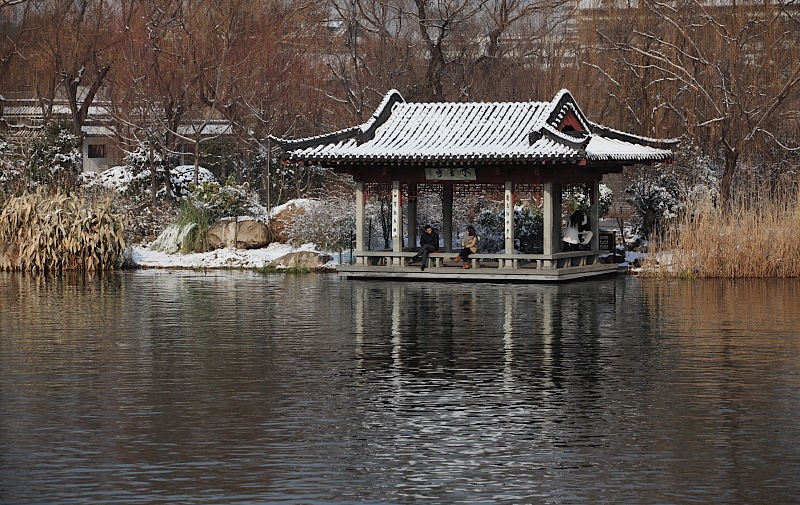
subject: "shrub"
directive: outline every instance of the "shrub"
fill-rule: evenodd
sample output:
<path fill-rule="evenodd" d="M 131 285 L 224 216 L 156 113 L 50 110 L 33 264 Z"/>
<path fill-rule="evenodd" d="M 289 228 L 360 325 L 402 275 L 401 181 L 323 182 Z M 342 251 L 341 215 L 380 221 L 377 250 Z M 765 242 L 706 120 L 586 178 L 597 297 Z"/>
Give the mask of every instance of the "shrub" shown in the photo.
<path fill-rule="evenodd" d="M 570 185 L 562 192 L 563 205 L 566 215 L 570 215 L 577 210 L 582 210 L 587 213 L 590 206 L 590 202 L 586 185 L 581 184 L 579 185 Z M 614 197 L 613 192 L 607 185 L 600 183 L 599 188 L 598 211 L 599 217 L 604 217 L 609 213 Z"/>
<path fill-rule="evenodd" d="M 670 221 L 677 217 L 683 205 L 679 198 L 680 192 L 680 186 L 674 174 L 668 173 L 663 173 L 652 179 L 643 177 L 638 179 L 626 189 L 628 199 L 638 214 L 637 233 L 643 237 L 648 239 L 655 234 L 661 233 Z"/>
<path fill-rule="evenodd" d="M 201 207 L 207 209 L 209 219 L 213 221 L 222 217 L 252 216 L 251 195 L 248 184 L 237 185 L 231 176 L 223 186 L 213 181 L 203 181 L 196 186 L 192 186 L 185 199 L 186 203 L 194 207 Z"/>
<path fill-rule="evenodd" d="M 25 187 L 24 180 L 24 161 L 19 158 L 15 152 L 14 146 L 0 138 L 0 206 L 9 197 L 20 192 Z"/>
<path fill-rule="evenodd" d="M 51 123 L 46 128 L 43 135 L 32 144 L 28 164 L 31 180 L 36 184 L 48 184 L 53 183 L 71 187 L 81 168 L 81 153 L 78 147 L 78 137 L 69 132 L 66 126 L 56 123 Z"/>
<path fill-rule="evenodd" d="M 626 190 L 628 200 L 637 212 L 636 232 L 644 238 L 663 238 L 661 234 L 687 211 L 691 212 L 708 204 L 715 206 L 719 198 L 719 181 L 717 175 L 718 170 L 712 159 L 693 148 L 684 148 L 679 151 L 675 165 L 665 165 L 658 168 L 641 172 L 636 179 Z"/>
<path fill-rule="evenodd" d="M 355 228 L 355 202 L 351 194 L 337 194 L 335 195 L 327 195 L 319 200 L 312 200 L 309 205 L 304 206 L 304 212 L 295 214 L 294 219 L 288 224 L 287 229 L 290 243 L 297 246 L 307 243 L 314 243 L 320 250 L 341 252 L 350 248 L 351 242 L 354 238 L 353 232 Z"/>
<path fill-rule="evenodd" d="M 529 205 L 517 205 L 514 209 L 514 227 L 515 249 L 523 253 L 541 253 L 543 248 L 543 215 L 540 208 Z M 479 248 L 483 251 L 496 252 L 504 249 L 505 210 L 496 208 L 481 211 L 476 218 L 476 230 L 480 238 Z"/>

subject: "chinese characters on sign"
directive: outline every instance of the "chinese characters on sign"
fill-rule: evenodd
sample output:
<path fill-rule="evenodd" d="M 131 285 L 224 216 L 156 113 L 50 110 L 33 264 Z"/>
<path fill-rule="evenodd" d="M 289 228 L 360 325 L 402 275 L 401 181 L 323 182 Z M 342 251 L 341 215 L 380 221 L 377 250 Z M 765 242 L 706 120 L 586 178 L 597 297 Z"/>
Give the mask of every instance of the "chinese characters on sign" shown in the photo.
<path fill-rule="evenodd" d="M 426 168 L 426 180 L 476 180 L 476 173 L 475 168 Z"/>

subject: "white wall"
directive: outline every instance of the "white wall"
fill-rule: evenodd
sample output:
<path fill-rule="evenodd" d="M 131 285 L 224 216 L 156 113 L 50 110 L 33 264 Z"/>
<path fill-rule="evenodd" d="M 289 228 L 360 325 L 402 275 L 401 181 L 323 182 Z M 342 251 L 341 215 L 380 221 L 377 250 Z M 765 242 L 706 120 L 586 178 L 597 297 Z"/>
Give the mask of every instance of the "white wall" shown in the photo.
<path fill-rule="evenodd" d="M 120 150 L 114 145 L 112 140 L 106 137 L 94 137 L 86 136 L 83 141 L 82 152 L 83 172 L 101 172 L 111 167 L 123 164 L 123 162 Z M 98 149 L 104 149 L 104 157 L 96 157 L 98 154 Z M 104 146 L 103 148 L 95 147 L 90 148 L 90 146 Z M 93 157 L 90 157 L 90 149 L 92 153 Z"/>

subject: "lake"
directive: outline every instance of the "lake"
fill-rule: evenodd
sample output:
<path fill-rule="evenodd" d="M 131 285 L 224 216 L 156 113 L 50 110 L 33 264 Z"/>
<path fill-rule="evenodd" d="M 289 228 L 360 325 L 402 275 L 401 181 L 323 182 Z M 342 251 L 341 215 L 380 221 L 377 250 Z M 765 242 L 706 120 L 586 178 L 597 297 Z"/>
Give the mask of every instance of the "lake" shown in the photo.
<path fill-rule="evenodd" d="M 622 276 L 554 285 L 515 285 L 340 280 L 334 275 L 262 275 L 248 271 L 140 270 L 96 276 L 31 276 L 0 272 L 0 504 L 368 504 L 422 503 L 661 504 L 675 503 L 777 504 L 800 503 L 800 280 L 651 280 Z"/>

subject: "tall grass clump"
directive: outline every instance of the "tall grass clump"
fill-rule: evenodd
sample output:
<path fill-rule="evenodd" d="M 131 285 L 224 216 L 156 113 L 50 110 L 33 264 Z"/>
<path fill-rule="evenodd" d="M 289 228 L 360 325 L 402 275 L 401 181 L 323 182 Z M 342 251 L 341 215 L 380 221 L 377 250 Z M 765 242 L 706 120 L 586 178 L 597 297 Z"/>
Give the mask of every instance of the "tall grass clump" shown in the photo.
<path fill-rule="evenodd" d="M 768 277 L 789 278 L 800 277 L 800 210 L 796 194 L 775 200 L 763 198 L 752 201 L 734 203 L 727 212 L 715 207 L 709 199 L 696 205 L 680 216 L 675 225 L 665 232 L 662 239 L 651 243 L 650 256 L 644 263 L 645 270 L 655 274 L 687 278 L 764 278 Z"/>
<path fill-rule="evenodd" d="M 180 212 L 176 224 L 178 229 L 182 230 L 182 236 L 180 242 L 180 252 L 185 254 L 192 252 L 204 252 L 209 249 L 208 238 L 208 232 L 211 221 L 211 213 L 209 209 L 205 207 L 197 205 L 190 201 L 184 200 L 181 205 Z"/>
<path fill-rule="evenodd" d="M 125 247 L 123 232 L 124 227 L 122 217 L 114 212 L 110 198 L 92 207 L 84 200 L 76 196 L 59 193 L 48 194 L 41 190 L 35 193 L 14 197 L 8 200 L 0 213 L 0 242 L 15 244 L 19 252 L 18 257 L 5 260 L 0 269 L 36 272 L 54 272 L 70 270 L 80 270 L 89 271 L 111 269 L 120 264 Z"/>

